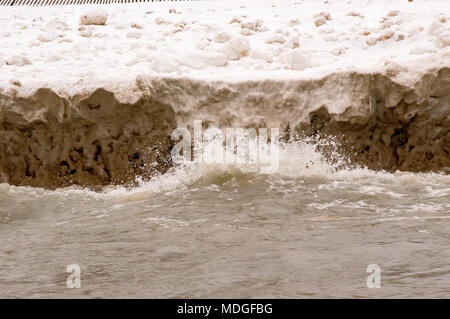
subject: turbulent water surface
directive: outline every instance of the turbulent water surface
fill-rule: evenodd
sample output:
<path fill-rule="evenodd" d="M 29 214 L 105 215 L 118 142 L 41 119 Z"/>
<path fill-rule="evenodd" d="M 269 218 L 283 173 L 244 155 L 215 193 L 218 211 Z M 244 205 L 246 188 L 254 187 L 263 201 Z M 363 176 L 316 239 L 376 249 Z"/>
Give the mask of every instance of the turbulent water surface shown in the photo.
<path fill-rule="evenodd" d="M 448 297 L 450 289 L 450 175 L 431 173 L 424 174 L 378 172 L 362 169 L 333 171 L 310 147 L 296 145 L 282 151 L 279 172 L 269 175 L 260 173 L 250 165 L 207 165 L 191 164 L 179 167 L 136 188 L 108 188 L 98 191 L 80 188 L 49 190 L 0 184 L 0 297 L 131 297 L 243 297 Z M 81 289 L 68 289 L 66 267 L 74 263 L 81 267 Z M 381 269 L 381 288 L 368 289 L 367 284 L 367 266 L 376 263 Z"/>

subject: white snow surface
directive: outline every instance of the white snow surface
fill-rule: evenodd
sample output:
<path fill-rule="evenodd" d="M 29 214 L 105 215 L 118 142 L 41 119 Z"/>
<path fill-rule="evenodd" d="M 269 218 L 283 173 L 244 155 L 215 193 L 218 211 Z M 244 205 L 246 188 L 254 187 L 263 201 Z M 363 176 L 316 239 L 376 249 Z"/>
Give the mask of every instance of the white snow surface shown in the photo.
<path fill-rule="evenodd" d="M 450 65 L 450 0 L 347 0 L 316 1 L 312 0 L 245 0 L 214 1 L 156 2 L 126 4 L 37 7 L 0 7 L 0 87 L 3 91 L 13 88 L 25 95 L 32 93 L 38 88 L 49 87 L 60 93 L 74 94 L 100 87 L 117 92 L 135 83 L 138 76 L 155 77 L 188 77 L 207 80 L 242 81 L 268 79 L 307 79 L 321 77 L 332 72 L 351 71 L 370 72 L 393 66 L 412 75 L 425 68 Z"/>

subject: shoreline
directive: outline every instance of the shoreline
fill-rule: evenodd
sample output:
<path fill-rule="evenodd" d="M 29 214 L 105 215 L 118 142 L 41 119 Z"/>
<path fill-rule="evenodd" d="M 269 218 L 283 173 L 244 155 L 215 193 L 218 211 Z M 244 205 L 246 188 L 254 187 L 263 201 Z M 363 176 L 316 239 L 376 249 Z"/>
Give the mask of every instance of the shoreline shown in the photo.
<path fill-rule="evenodd" d="M 0 93 L 0 171 L 1 181 L 15 185 L 48 186 L 128 184 L 133 182 L 138 175 L 147 180 L 155 174 L 163 173 L 171 166 L 170 151 L 173 145 L 169 135 L 175 128 L 184 127 L 191 128 L 194 120 L 206 120 L 208 125 L 219 127 L 267 128 L 278 127 L 286 138 L 312 138 L 319 135 L 326 139 L 331 137 L 339 143 L 337 152 L 349 159 L 351 164 L 362 165 L 375 170 L 422 172 L 442 170 L 450 166 L 450 108 L 450 68 L 444 67 L 439 69 L 430 69 L 418 79 L 406 85 L 395 78 L 402 78 L 401 70 L 373 73 L 341 72 L 313 80 L 276 80 L 229 82 L 223 81 L 212 82 L 188 78 L 138 77 L 135 84 L 138 90 L 133 92 L 132 103 L 121 102 L 114 93 L 100 87 L 87 95 L 76 95 L 66 98 L 46 88 L 39 89 L 30 96 Z M 327 150 L 321 150 L 326 158 Z"/>

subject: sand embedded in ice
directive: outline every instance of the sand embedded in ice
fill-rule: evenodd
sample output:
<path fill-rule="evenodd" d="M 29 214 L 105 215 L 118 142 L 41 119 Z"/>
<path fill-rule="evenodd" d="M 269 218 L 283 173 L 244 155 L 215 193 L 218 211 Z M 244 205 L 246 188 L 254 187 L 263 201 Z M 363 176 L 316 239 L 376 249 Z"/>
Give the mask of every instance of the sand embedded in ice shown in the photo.
<path fill-rule="evenodd" d="M 108 14 L 106 10 L 100 8 L 96 8 L 91 10 L 84 13 L 80 16 L 80 24 L 83 25 L 105 25 L 108 17 Z"/>
<path fill-rule="evenodd" d="M 293 127 L 309 134 L 317 132 L 319 122 L 326 135 L 344 136 L 347 143 L 361 152 L 358 159 L 376 169 L 432 170 L 448 167 L 448 78 L 450 62 L 448 2 L 441 0 L 421 0 L 413 3 L 369 0 L 357 1 L 287 1 L 275 6 L 271 0 L 249 0 L 244 7 L 239 0 L 232 1 L 122 4 L 101 6 L 29 7 L 0 7 L 0 21 L 4 27 L 0 34 L 0 77 L 1 119 L 7 124 L 0 147 L 4 153 L 5 180 L 16 178 L 15 183 L 28 183 L 29 176 L 38 176 L 33 182 L 55 181 L 69 172 L 72 181 L 76 173 L 80 183 L 93 183 L 93 174 L 85 176 L 80 165 L 92 171 L 92 159 L 96 164 L 95 183 L 120 179 L 122 166 L 103 162 L 91 145 L 97 145 L 107 159 L 116 156 L 127 159 L 128 145 L 145 148 L 144 142 L 158 142 L 147 136 L 155 128 L 147 125 L 154 121 L 159 124 L 169 121 L 162 137 L 177 125 L 185 125 L 195 118 L 205 118 L 214 125 L 279 127 L 289 131 Z M 88 139 L 82 143 L 89 150 L 73 168 L 69 162 L 79 148 L 77 139 L 67 125 L 58 126 L 60 121 L 73 123 Z M 43 149 L 64 135 L 65 152 L 42 153 Z M 94 121 L 88 125 L 79 117 L 92 120 L 91 105 L 106 123 Z M 40 131 L 48 137 L 32 143 L 27 131 Z M 117 136 L 125 138 L 124 149 L 110 146 Z M 125 115 L 132 115 L 133 121 L 142 120 L 146 125 L 128 124 Z M 147 113 L 152 107 L 164 109 L 171 114 Z M 90 140 L 98 128 L 102 141 Z M 52 158 L 52 166 L 40 169 Z M 112 134 L 118 128 L 127 134 Z M 57 117 L 54 111 L 63 106 Z M 20 150 L 10 148 L 15 143 Z M 88 105 L 81 111 L 79 105 Z"/>

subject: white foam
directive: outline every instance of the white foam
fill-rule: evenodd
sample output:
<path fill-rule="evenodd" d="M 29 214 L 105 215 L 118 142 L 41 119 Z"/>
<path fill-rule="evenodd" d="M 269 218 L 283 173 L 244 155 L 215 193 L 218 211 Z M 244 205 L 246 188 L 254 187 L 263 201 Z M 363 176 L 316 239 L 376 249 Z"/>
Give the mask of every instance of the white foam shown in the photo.
<path fill-rule="evenodd" d="M 450 197 L 450 175 L 434 173 L 416 173 L 402 172 L 390 173 L 382 171 L 374 171 L 364 168 L 338 169 L 336 164 L 330 164 L 317 149 L 318 144 L 314 144 L 310 141 L 299 141 L 301 142 L 279 143 L 279 169 L 275 172 L 268 174 L 264 173 L 259 162 L 227 163 L 208 160 L 201 162 L 183 160 L 179 162 L 164 174 L 153 177 L 150 181 L 139 181 L 138 187 L 111 186 L 105 187 L 102 192 L 98 192 L 77 186 L 73 186 L 54 190 L 48 190 L 41 188 L 11 186 L 7 184 L 0 184 L 0 195 L 36 197 L 45 196 L 79 196 L 91 198 L 95 200 L 110 200 L 122 202 L 131 202 L 147 200 L 159 194 L 175 195 L 188 190 L 197 191 L 196 183 L 207 186 L 210 191 L 218 191 L 218 184 L 229 181 L 233 184 L 239 184 L 241 180 L 247 181 L 257 177 L 267 178 L 276 190 L 304 188 L 303 180 L 312 178 L 322 182 L 317 189 L 330 190 L 340 188 L 354 189 L 355 192 L 368 195 L 386 194 L 392 198 L 404 198 L 404 187 L 418 186 L 431 197 Z M 204 145 L 201 153 L 205 158 L 213 153 L 211 149 L 221 147 L 214 138 Z M 334 160 L 341 167 L 345 167 L 345 161 L 336 152 Z M 427 206 L 418 206 L 410 209 L 417 210 L 433 209 Z M 320 144 L 327 143 L 335 148 L 334 141 L 321 141 Z M 364 207 L 365 203 L 361 202 L 357 206 Z M 208 130 L 204 134 L 208 137 Z"/>

